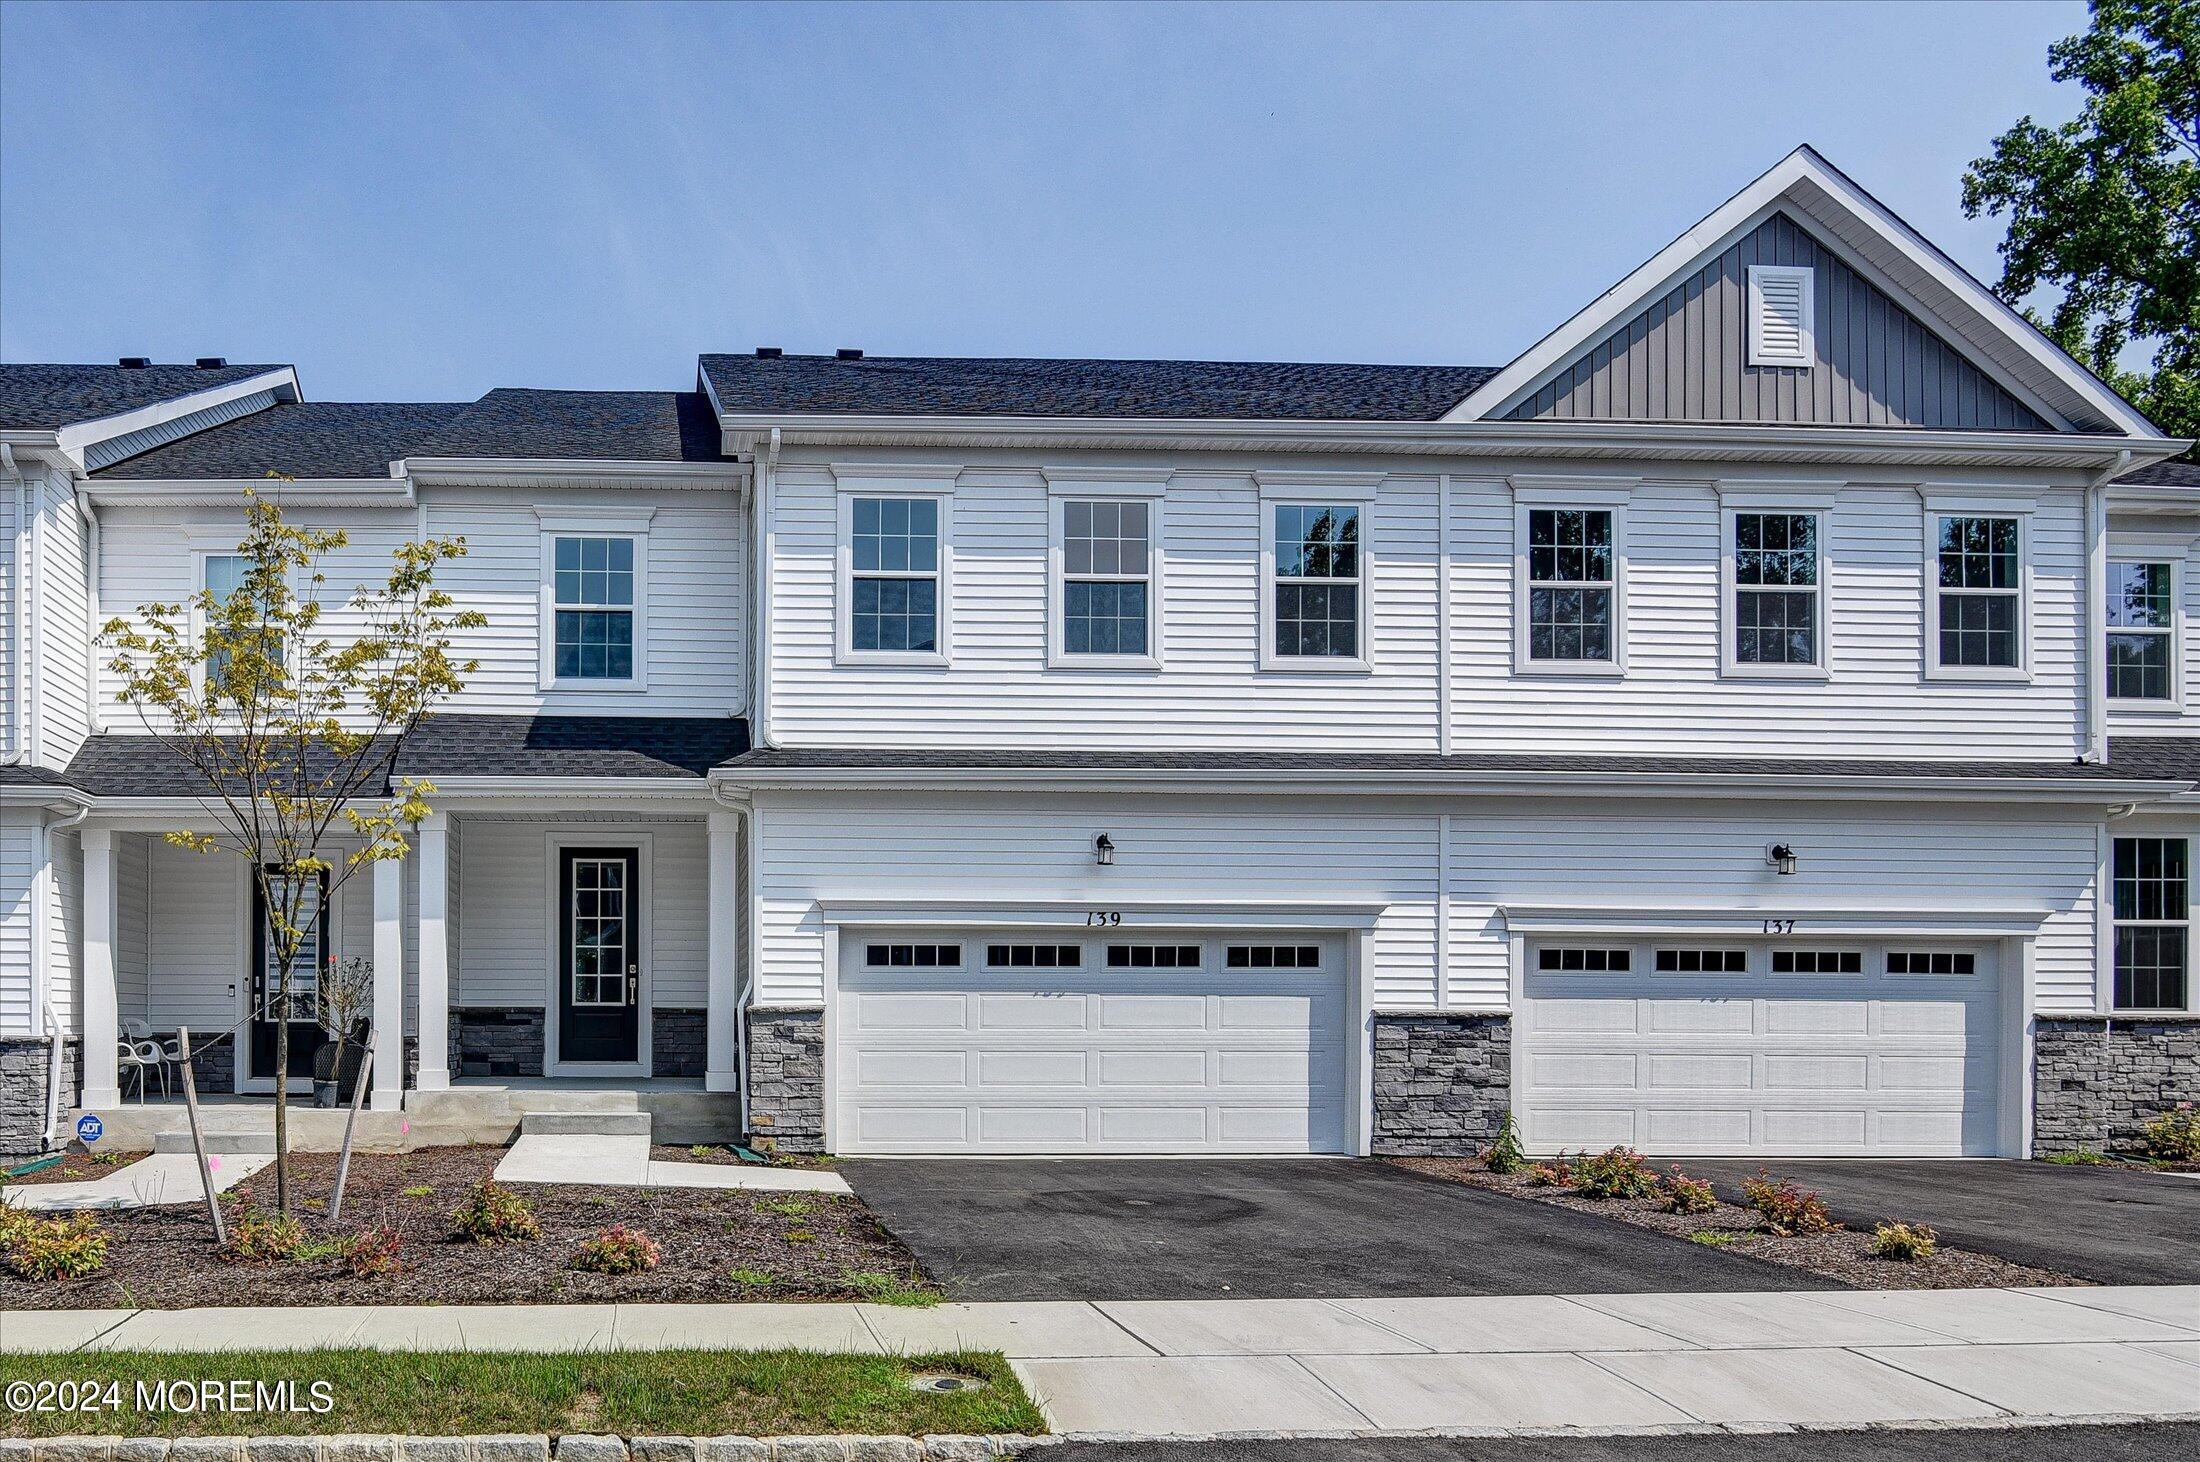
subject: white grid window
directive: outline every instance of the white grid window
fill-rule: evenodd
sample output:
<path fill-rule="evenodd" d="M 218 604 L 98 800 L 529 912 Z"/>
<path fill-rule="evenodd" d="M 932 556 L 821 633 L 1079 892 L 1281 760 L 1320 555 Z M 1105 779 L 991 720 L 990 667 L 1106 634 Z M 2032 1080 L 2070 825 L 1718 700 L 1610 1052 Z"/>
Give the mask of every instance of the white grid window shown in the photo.
<path fill-rule="evenodd" d="M 1274 655 L 1281 659 L 1359 659 L 1363 657 L 1362 592 L 1364 580 L 1360 508 L 1343 504 L 1274 504 L 1272 511 Z"/>
<path fill-rule="evenodd" d="M 1932 631 L 1937 669 L 1959 671 L 2015 671 L 2023 666 L 2022 520 L 2018 517 L 1981 514 L 1938 514 L 1932 575 L 1935 609 Z"/>
<path fill-rule="evenodd" d="M 940 503 L 927 497 L 855 497 L 849 505 L 849 562 L 850 566 L 849 647 L 861 654 L 936 655 L 939 651 Z"/>
<path fill-rule="evenodd" d="M 2163 561 L 2116 561 L 2108 565 L 2106 666 L 2109 696 L 2120 700 L 2170 702 L 2176 698 L 2175 572 L 2171 563 Z"/>
<path fill-rule="evenodd" d="M 1152 507 L 1143 501 L 1069 499 L 1061 503 L 1061 646 L 1065 657 L 1147 657 L 1152 654 Z"/>
<path fill-rule="evenodd" d="M 2113 851 L 2112 906 L 2114 941 L 2113 1008 L 2119 1010 L 2184 1011 L 2189 998 L 2190 892 L 2189 842 L 2182 838 L 2116 838 Z"/>
<path fill-rule="evenodd" d="M 554 617 L 553 638 L 554 672 L 559 680 L 629 681 L 635 678 L 636 629 L 635 620 L 635 539 L 624 536 L 556 536 L 552 553 Z"/>
<path fill-rule="evenodd" d="M 572 966 L 570 1003 L 577 1007 L 616 1007 L 626 1005 L 627 970 L 632 959 L 628 909 L 632 891 L 627 887 L 628 861 L 624 858 L 579 858 L 571 860 L 572 897 L 568 931 Z"/>
<path fill-rule="evenodd" d="M 1819 518 L 1813 513 L 1739 511 L 1733 514 L 1733 568 L 1734 614 L 1731 652 L 1736 666 L 1743 670 L 1766 666 L 1813 666 L 1819 662 L 1820 586 Z"/>
<path fill-rule="evenodd" d="M 1527 514 L 1527 654 L 1530 661 L 1562 663 L 1616 662 L 1616 550 L 1614 514 L 1609 509 L 1533 508 Z"/>

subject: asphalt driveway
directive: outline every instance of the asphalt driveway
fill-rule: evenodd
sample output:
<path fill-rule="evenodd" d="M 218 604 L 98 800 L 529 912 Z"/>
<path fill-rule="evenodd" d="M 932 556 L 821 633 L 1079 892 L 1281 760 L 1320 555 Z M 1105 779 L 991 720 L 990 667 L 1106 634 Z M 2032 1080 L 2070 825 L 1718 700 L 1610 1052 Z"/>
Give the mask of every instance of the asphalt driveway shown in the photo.
<path fill-rule="evenodd" d="M 2200 1179 L 2113 1166 L 2080 1167 L 2021 1161 L 1786 1160 L 1773 1162 L 1698 1160 L 1684 1164 L 1689 1171 L 1711 1179 L 1722 1196 L 1738 1200 L 1740 1182 L 1764 1167 L 1820 1193 L 1834 1217 L 1856 1229 L 1885 1221 L 1925 1222 L 1954 1245 L 2108 1284 L 2200 1284 Z"/>
<path fill-rule="evenodd" d="M 1721 1253 L 1612 1221 L 1498 1195 L 1366 1160 L 848 1160 L 839 1167 L 858 1194 L 957 1300 L 1266 1298 L 1778 1290 L 1840 1287 L 1800 1270 Z"/>

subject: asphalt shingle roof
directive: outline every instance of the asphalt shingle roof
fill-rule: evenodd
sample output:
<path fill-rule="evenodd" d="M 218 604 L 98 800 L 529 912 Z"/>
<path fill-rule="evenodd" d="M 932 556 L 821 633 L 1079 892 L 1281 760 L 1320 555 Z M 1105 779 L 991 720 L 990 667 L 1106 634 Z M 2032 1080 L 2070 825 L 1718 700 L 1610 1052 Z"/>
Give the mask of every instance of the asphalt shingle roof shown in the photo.
<path fill-rule="evenodd" d="M 2161 486 L 2184 488 L 2200 488 L 2200 462 L 2170 461 L 2150 464 L 2125 474 L 2114 480 L 2120 485 Z"/>
<path fill-rule="evenodd" d="M 52 431 L 75 424 L 117 415 L 280 369 L 279 364 L 237 365 L 205 369 L 189 365 L 159 365 L 129 369 L 114 365 L 0 364 L 0 429 Z"/>
<path fill-rule="evenodd" d="M 750 747 L 746 721 L 731 717 L 517 716 L 444 713 L 428 716 L 398 748 L 388 768 L 392 776 L 434 779 L 465 776 L 626 778 L 702 778 L 714 764 L 742 755 Z M 67 769 L 67 782 L 95 795 L 113 797 L 198 796 L 206 790 L 196 771 L 150 735 L 104 734 L 87 740 Z"/>
<path fill-rule="evenodd" d="M 458 411 L 416 455 L 439 457 L 516 457 L 678 462 L 722 460 L 721 435 L 706 398 L 699 392 L 564 391 L 500 388 Z"/>
<path fill-rule="evenodd" d="M 0 787 L 46 786 L 53 787 L 66 787 L 73 786 L 65 774 L 45 767 L 25 765 L 0 765 Z"/>
<path fill-rule="evenodd" d="M 272 471 L 300 478 L 388 478 L 390 461 L 418 451 L 467 407 L 467 403 L 356 403 L 302 402 L 281 403 L 132 457 L 94 474 L 96 480 L 141 480 L 254 479 Z"/>
<path fill-rule="evenodd" d="M 429 778 L 466 776 L 635 777 L 703 777 L 715 764 L 744 754 L 750 745 L 746 720 L 728 717 L 539 716 L 523 717 L 439 712 L 424 719 L 401 747 L 396 774 Z"/>
<path fill-rule="evenodd" d="M 1436 420 L 1498 371 L 1496 367 L 1056 359 L 780 356 L 705 354 L 700 365 L 722 407 L 729 412 L 1403 421 Z"/>

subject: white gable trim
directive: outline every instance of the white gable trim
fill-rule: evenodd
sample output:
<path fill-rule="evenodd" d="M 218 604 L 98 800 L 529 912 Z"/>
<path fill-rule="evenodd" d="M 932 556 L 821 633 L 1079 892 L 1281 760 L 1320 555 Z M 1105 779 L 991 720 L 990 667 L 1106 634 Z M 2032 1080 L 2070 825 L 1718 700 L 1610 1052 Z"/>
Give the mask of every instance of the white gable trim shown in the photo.
<path fill-rule="evenodd" d="M 1925 317 L 1938 321 L 1979 367 L 2061 430 L 2106 427 L 2135 438 L 2160 439 L 2163 434 L 2022 316 L 1807 146 L 1797 149 L 1538 343 L 1447 413 L 1445 422 L 1493 420 L 1510 411 L 1597 341 L 1667 292 L 1693 269 L 1783 205 L 1818 224 L 1811 232 L 1845 259 L 1869 280 Z M 1852 234 L 1883 246 L 1891 262 L 1898 260 L 1908 281 L 1897 281 L 1861 248 Z"/>

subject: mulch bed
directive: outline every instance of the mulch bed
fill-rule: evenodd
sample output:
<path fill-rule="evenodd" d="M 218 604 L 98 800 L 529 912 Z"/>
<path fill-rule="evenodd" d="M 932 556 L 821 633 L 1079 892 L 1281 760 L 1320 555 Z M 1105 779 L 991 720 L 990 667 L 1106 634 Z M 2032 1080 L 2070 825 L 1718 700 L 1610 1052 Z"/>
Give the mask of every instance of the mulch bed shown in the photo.
<path fill-rule="evenodd" d="M 1683 1216 L 1662 1211 L 1660 1199 L 1591 1200 L 1562 1187 L 1534 1185 L 1526 1172 L 1504 1175 L 1489 1173 L 1480 1158 L 1399 1157 L 1385 1160 L 1409 1170 L 1531 1201 L 1562 1207 L 1667 1234 L 1682 1242 L 1699 1233 L 1731 1235 L 1730 1241 L 1714 1245 L 1721 1251 L 1800 1268 L 1861 1289 L 1939 1289 L 2084 1285 L 2087 1280 L 1941 1244 L 1932 1259 L 1913 1262 L 1883 1258 L 1871 1253 L 1872 1234 L 1840 1228 L 1816 1235 L 1783 1237 L 1764 1230 L 1757 1212 L 1720 1200 L 1711 1212 Z"/>
<path fill-rule="evenodd" d="M 401 1234 L 402 1273 L 355 1278 L 336 1260 L 249 1266 L 224 1262 L 215 1250 L 203 1205 L 190 1204 L 98 1213 L 110 1239 L 104 1270 L 82 1280 L 32 1284 L 0 1271 L 0 1310 L 138 1306 L 656 1302 L 859 1299 L 845 1277 L 856 1272 L 922 1281 L 916 1258 L 854 1197 L 826 1194 L 519 1184 L 511 1187 L 532 1204 L 543 1235 L 531 1242 L 489 1247 L 453 1237 L 449 1216 L 473 1184 L 489 1175 L 506 1150 L 495 1147 L 436 1147 L 403 1154 L 354 1154 L 342 1223 L 332 1225 L 318 1208 L 334 1185 L 335 1154 L 295 1154 L 291 1161 L 292 1210 L 314 1235 L 346 1234 L 386 1225 Z M 652 1272 L 614 1277 L 575 1270 L 570 1264 L 579 1242 L 616 1221 L 641 1229 L 663 1247 L 661 1265 Z M 273 1206 L 273 1169 L 265 1169 L 227 1196 L 230 1220 L 250 1203 Z"/>
<path fill-rule="evenodd" d="M 10 1186 L 70 1182 L 91 1181 L 114 1174 L 122 1167 L 150 1155 L 144 1151 L 120 1151 L 102 1149 L 97 1152 L 71 1150 L 66 1152 L 61 1163 L 34 1173 L 0 1180 L 0 1185 Z"/>

